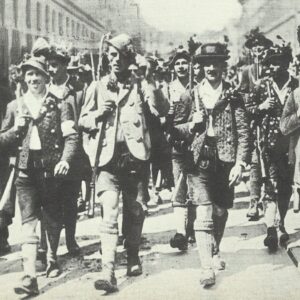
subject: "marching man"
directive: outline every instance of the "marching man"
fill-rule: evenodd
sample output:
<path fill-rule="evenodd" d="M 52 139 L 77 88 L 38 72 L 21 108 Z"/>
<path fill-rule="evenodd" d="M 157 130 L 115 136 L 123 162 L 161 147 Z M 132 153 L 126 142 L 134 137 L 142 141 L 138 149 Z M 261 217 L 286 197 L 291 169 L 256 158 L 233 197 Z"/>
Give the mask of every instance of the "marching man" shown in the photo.
<path fill-rule="evenodd" d="M 268 71 L 269 76 L 264 78 L 256 87 L 250 95 L 249 100 L 246 104 L 247 109 L 252 116 L 257 119 L 261 134 L 260 142 L 262 147 L 261 160 L 265 166 L 265 198 L 266 202 L 265 221 L 267 228 L 267 235 L 264 241 L 264 245 L 272 251 L 276 250 L 278 246 L 278 241 L 282 246 L 287 242 L 289 236 L 285 229 L 284 220 L 288 210 L 289 202 L 292 191 L 291 187 L 292 171 L 288 163 L 289 138 L 283 135 L 280 129 L 280 120 L 287 101 L 291 96 L 292 92 L 297 88 L 299 84 L 297 80 L 289 74 L 288 70 L 292 57 L 292 51 L 290 47 L 285 45 L 281 46 L 276 45 L 269 50 L 263 61 L 264 66 Z M 257 165 L 258 169 L 256 181 L 262 181 L 262 174 L 263 168 L 261 163 Z M 277 220 L 277 209 L 279 213 L 279 227 Z M 286 131 L 286 127 L 282 128 Z"/>
<path fill-rule="evenodd" d="M 225 45 L 219 43 L 203 44 L 199 53 L 196 58 L 204 68 L 205 77 L 195 89 L 195 111 L 192 120 L 183 124 L 176 125 L 173 130 L 174 137 L 180 140 L 193 140 L 190 153 L 193 163 L 187 171 L 187 182 L 191 199 L 197 206 L 197 215 L 194 228 L 202 269 L 200 282 L 204 287 L 215 284 L 215 269 L 221 270 L 225 268 L 225 262 L 219 257 L 219 249 L 228 216 L 228 209 L 232 207 L 234 196 L 234 186 L 241 178 L 243 168 L 249 160 L 249 127 L 242 99 L 230 92 L 230 84 L 222 80 L 222 75 L 226 68 L 226 61 L 229 57 L 228 52 Z"/>
<path fill-rule="evenodd" d="M 125 243 L 127 250 L 127 276 L 137 276 L 142 274 L 142 266 L 138 255 L 144 219 L 144 213 L 142 205 L 148 185 L 148 161 L 150 156 L 151 146 L 146 115 L 146 111 L 161 117 L 168 112 L 169 105 L 167 100 L 161 97 L 156 97 L 157 90 L 149 84 L 140 85 L 139 80 L 133 77 L 129 68 L 131 64 L 135 64 L 135 56 L 131 38 L 125 34 L 121 34 L 107 41 L 108 45 L 107 55 L 111 73 L 97 82 L 93 82 L 87 91 L 86 100 L 81 113 L 79 124 L 87 134 L 83 139 L 87 142 L 84 146 L 93 165 L 95 161 L 95 155 L 98 145 L 101 149 L 96 186 L 96 194 L 103 206 L 103 216 L 100 229 L 100 234 L 102 249 L 102 272 L 100 278 L 95 283 L 95 288 L 109 292 L 117 291 L 117 281 L 115 277 L 115 259 L 118 236 L 119 195 L 122 191 L 124 217 L 126 226 L 123 230 L 125 234 Z M 93 135 L 99 138 L 93 139 Z M 92 144 L 96 139 L 96 144 Z M 164 99 L 160 101 L 156 99 Z"/>
<path fill-rule="evenodd" d="M 19 285 L 14 288 L 17 294 L 35 295 L 39 293 L 37 282 L 35 265 L 37 253 L 38 237 L 36 230 L 38 219 L 42 216 L 45 223 L 46 233 L 48 237 L 47 269 L 46 274 L 59 273 L 56 257 L 62 223 L 62 216 L 60 206 L 60 196 L 64 191 L 61 178 L 68 174 L 70 165 L 78 147 L 78 135 L 75 129 L 75 125 L 71 106 L 67 102 L 63 102 L 52 94 L 47 91 L 46 84 L 50 77 L 47 71 L 45 58 L 41 56 L 32 58 L 22 64 L 22 69 L 28 89 L 24 96 L 12 102 L 8 105 L 7 111 L 0 134 L 0 146 L 11 151 L 12 156 L 16 155 L 16 178 L 15 182 L 21 214 L 22 226 L 22 252 L 24 275 Z"/>

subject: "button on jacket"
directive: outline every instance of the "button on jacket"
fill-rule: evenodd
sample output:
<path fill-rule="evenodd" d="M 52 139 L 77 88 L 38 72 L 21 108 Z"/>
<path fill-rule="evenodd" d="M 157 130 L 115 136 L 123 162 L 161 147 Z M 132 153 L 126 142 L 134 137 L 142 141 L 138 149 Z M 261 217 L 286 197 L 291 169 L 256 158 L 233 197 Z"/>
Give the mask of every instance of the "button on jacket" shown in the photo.
<path fill-rule="evenodd" d="M 101 154 L 99 162 L 99 166 L 103 166 L 110 162 L 113 156 L 116 142 L 117 133 L 121 129 L 130 152 L 135 158 L 145 161 L 149 159 L 151 146 L 149 131 L 149 127 L 147 123 L 146 112 L 147 111 L 158 116 L 163 116 L 168 112 L 169 104 L 167 100 L 160 95 L 161 91 L 155 89 L 153 85 L 144 83 L 140 88 L 137 84 L 130 84 L 120 85 L 119 91 L 112 91 L 108 88 L 109 76 L 105 76 L 98 82 L 93 82 L 87 91 L 84 105 L 82 109 L 79 125 L 85 132 L 83 138 L 84 148 L 90 159 L 91 164 L 94 165 L 96 150 L 98 145 L 99 133 L 95 134 L 100 127 L 97 123 L 97 107 L 99 107 L 107 100 L 113 100 L 117 106 L 112 112 L 107 115 L 104 137 L 101 142 L 102 148 Z"/>
<path fill-rule="evenodd" d="M 30 149 L 30 140 L 33 127 L 36 126 L 41 143 L 42 163 L 44 168 L 49 174 L 53 174 L 54 166 L 60 161 L 66 161 L 70 164 L 77 151 L 79 142 L 77 132 L 75 129 L 74 117 L 70 104 L 66 102 L 62 102 L 50 93 L 48 93 L 38 114 L 37 118 L 33 118 L 29 110 L 22 97 L 9 103 L 0 133 L 0 146 L 9 150 L 12 156 L 17 155 L 18 159 L 17 168 L 26 170 L 29 166 L 28 165 Z M 16 133 L 14 129 L 14 123 L 16 118 L 19 113 L 22 115 L 28 116 L 26 125 L 20 133 Z M 20 106 L 21 112 L 18 111 Z"/>

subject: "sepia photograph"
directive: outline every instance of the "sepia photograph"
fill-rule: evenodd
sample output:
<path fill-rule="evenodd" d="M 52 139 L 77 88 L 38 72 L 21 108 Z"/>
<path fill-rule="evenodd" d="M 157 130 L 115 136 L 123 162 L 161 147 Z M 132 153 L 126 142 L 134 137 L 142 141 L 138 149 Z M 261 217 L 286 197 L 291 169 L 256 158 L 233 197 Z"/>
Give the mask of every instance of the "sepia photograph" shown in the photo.
<path fill-rule="evenodd" d="M 97 299 L 144 300 L 300 300 L 300 0 L 0 0 L 0 299 L 83 300 Z"/>

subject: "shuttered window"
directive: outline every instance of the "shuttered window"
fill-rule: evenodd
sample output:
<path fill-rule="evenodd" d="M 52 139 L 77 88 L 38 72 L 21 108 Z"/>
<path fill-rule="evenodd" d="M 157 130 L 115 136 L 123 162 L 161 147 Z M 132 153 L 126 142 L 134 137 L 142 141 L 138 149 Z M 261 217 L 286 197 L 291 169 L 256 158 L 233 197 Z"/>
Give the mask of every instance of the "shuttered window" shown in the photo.
<path fill-rule="evenodd" d="M 55 33 L 56 31 L 56 13 L 54 9 L 52 12 L 52 32 Z"/>
<path fill-rule="evenodd" d="M 41 29 L 41 6 L 40 2 L 37 2 L 36 7 L 36 14 L 37 26 L 37 30 L 40 31 L 41 31 L 42 27 Z"/>
<path fill-rule="evenodd" d="M 31 0 L 26 0 L 26 24 L 28 29 L 32 28 L 31 27 Z"/>
<path fill-rule="evenodd" d="M 18 25 L 18 0 L 13 0 L 13 13 L 14 21 L 14 25 L 17 29 Z"/>
<path fill-rule="evenodd" d="M 63 17 L 62 13 L 59 13 L 59 17 L 58 15 L 59 21 L 59 34 L 62 36 L 64 32 L 63 29 Z"/>
<path fill-rule="evenodd" d="M 49 33 L 50 31 L 50 9 L 48 5 L 46 5 L 45 12 L 45 24 L 46 32 Z"/>

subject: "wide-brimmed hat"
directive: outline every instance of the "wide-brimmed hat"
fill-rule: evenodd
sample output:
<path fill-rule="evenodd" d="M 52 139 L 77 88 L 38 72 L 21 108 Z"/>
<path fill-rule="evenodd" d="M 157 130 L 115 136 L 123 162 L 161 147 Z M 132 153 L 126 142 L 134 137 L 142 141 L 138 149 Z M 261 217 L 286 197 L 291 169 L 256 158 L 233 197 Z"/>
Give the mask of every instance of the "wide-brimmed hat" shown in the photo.
<path fill-rule="evenodd" d="M 273 61 L 283 61 L 290 62 L 293 60 L 292 49 L 289 45 L 282 46 L 278 45 L 274 45 L 274 46 L 267 50 L 266 53 L 266 54 L 263 60 L 263 64 L 269 64 Z"/>
<path fill-rule="evenodd" d="M 190 62 L 191 58 L 190 54 L 188 52 L 183 46 L 179 46 L 176 50 L 175 54 L 170 58 L 169 65 L 172 69 L 174 66 L 175 62 L 179 59 L 184 59 Z"/>
<path fill-rule="evenodd" d="M 66 64 L 67 64 L 70 62 L 71 58 L 71 53 L 74 48 L 70 45 L 67 45 L 63 43 L 52 43 L 50 46 L 49 52 L 48 59 L 58 59 Z"/>
<path fill-rule="evenodd" d="M 50 44 L 44 38 L 40 37 L 34 42 L 31 52 L 31 55 L 34 56 L 43 56 L 48 57 L 49 55 L 50 48 Z"/>
<path fill-rule="evenodd" d="M 43 56 L 41 56 L 37 57 L 33 56 L 23 63 L 21 67 L 23 72 L 25 73 L 28 69 L 32 68 L 36 69 L 42 74 L 47 77 L 49 77 L 48 70 L 47 72 L 47 67 L 46 58 Z"/>
<path fill-rule="evenodd" d="M 229 59 L 230 58 L 229 53 L 229 51 L 226 44 L 218 43 L 208 43 L 202 45 L 196 50 L 195 57 L 195 61 L 199 62 L 204 61 L 208 59 L 213 59 L 225 61 Z"/>
<path fill-rule="evenodd" d="M 256 46 L 262 46 L 266 48 L 272 47 L 273 43 L 270 39 L 266 38 L 262 32 L 261 33 L 258 27 L 256 28 L 251 30 L 249 34 L 244 37 L 246 37 L 245 48 L 246 46 L 249 50 L 250 49 Z"/>
<path fill-rule="evenodd" d="M 132 38 L 129 35 L 125 34 L 121 34 L 117 36 L 106 41 L 107 44 L 112 46 L 125 56 L 127 56 L 133 54 L 134 54 L 134 50 Z"/>

